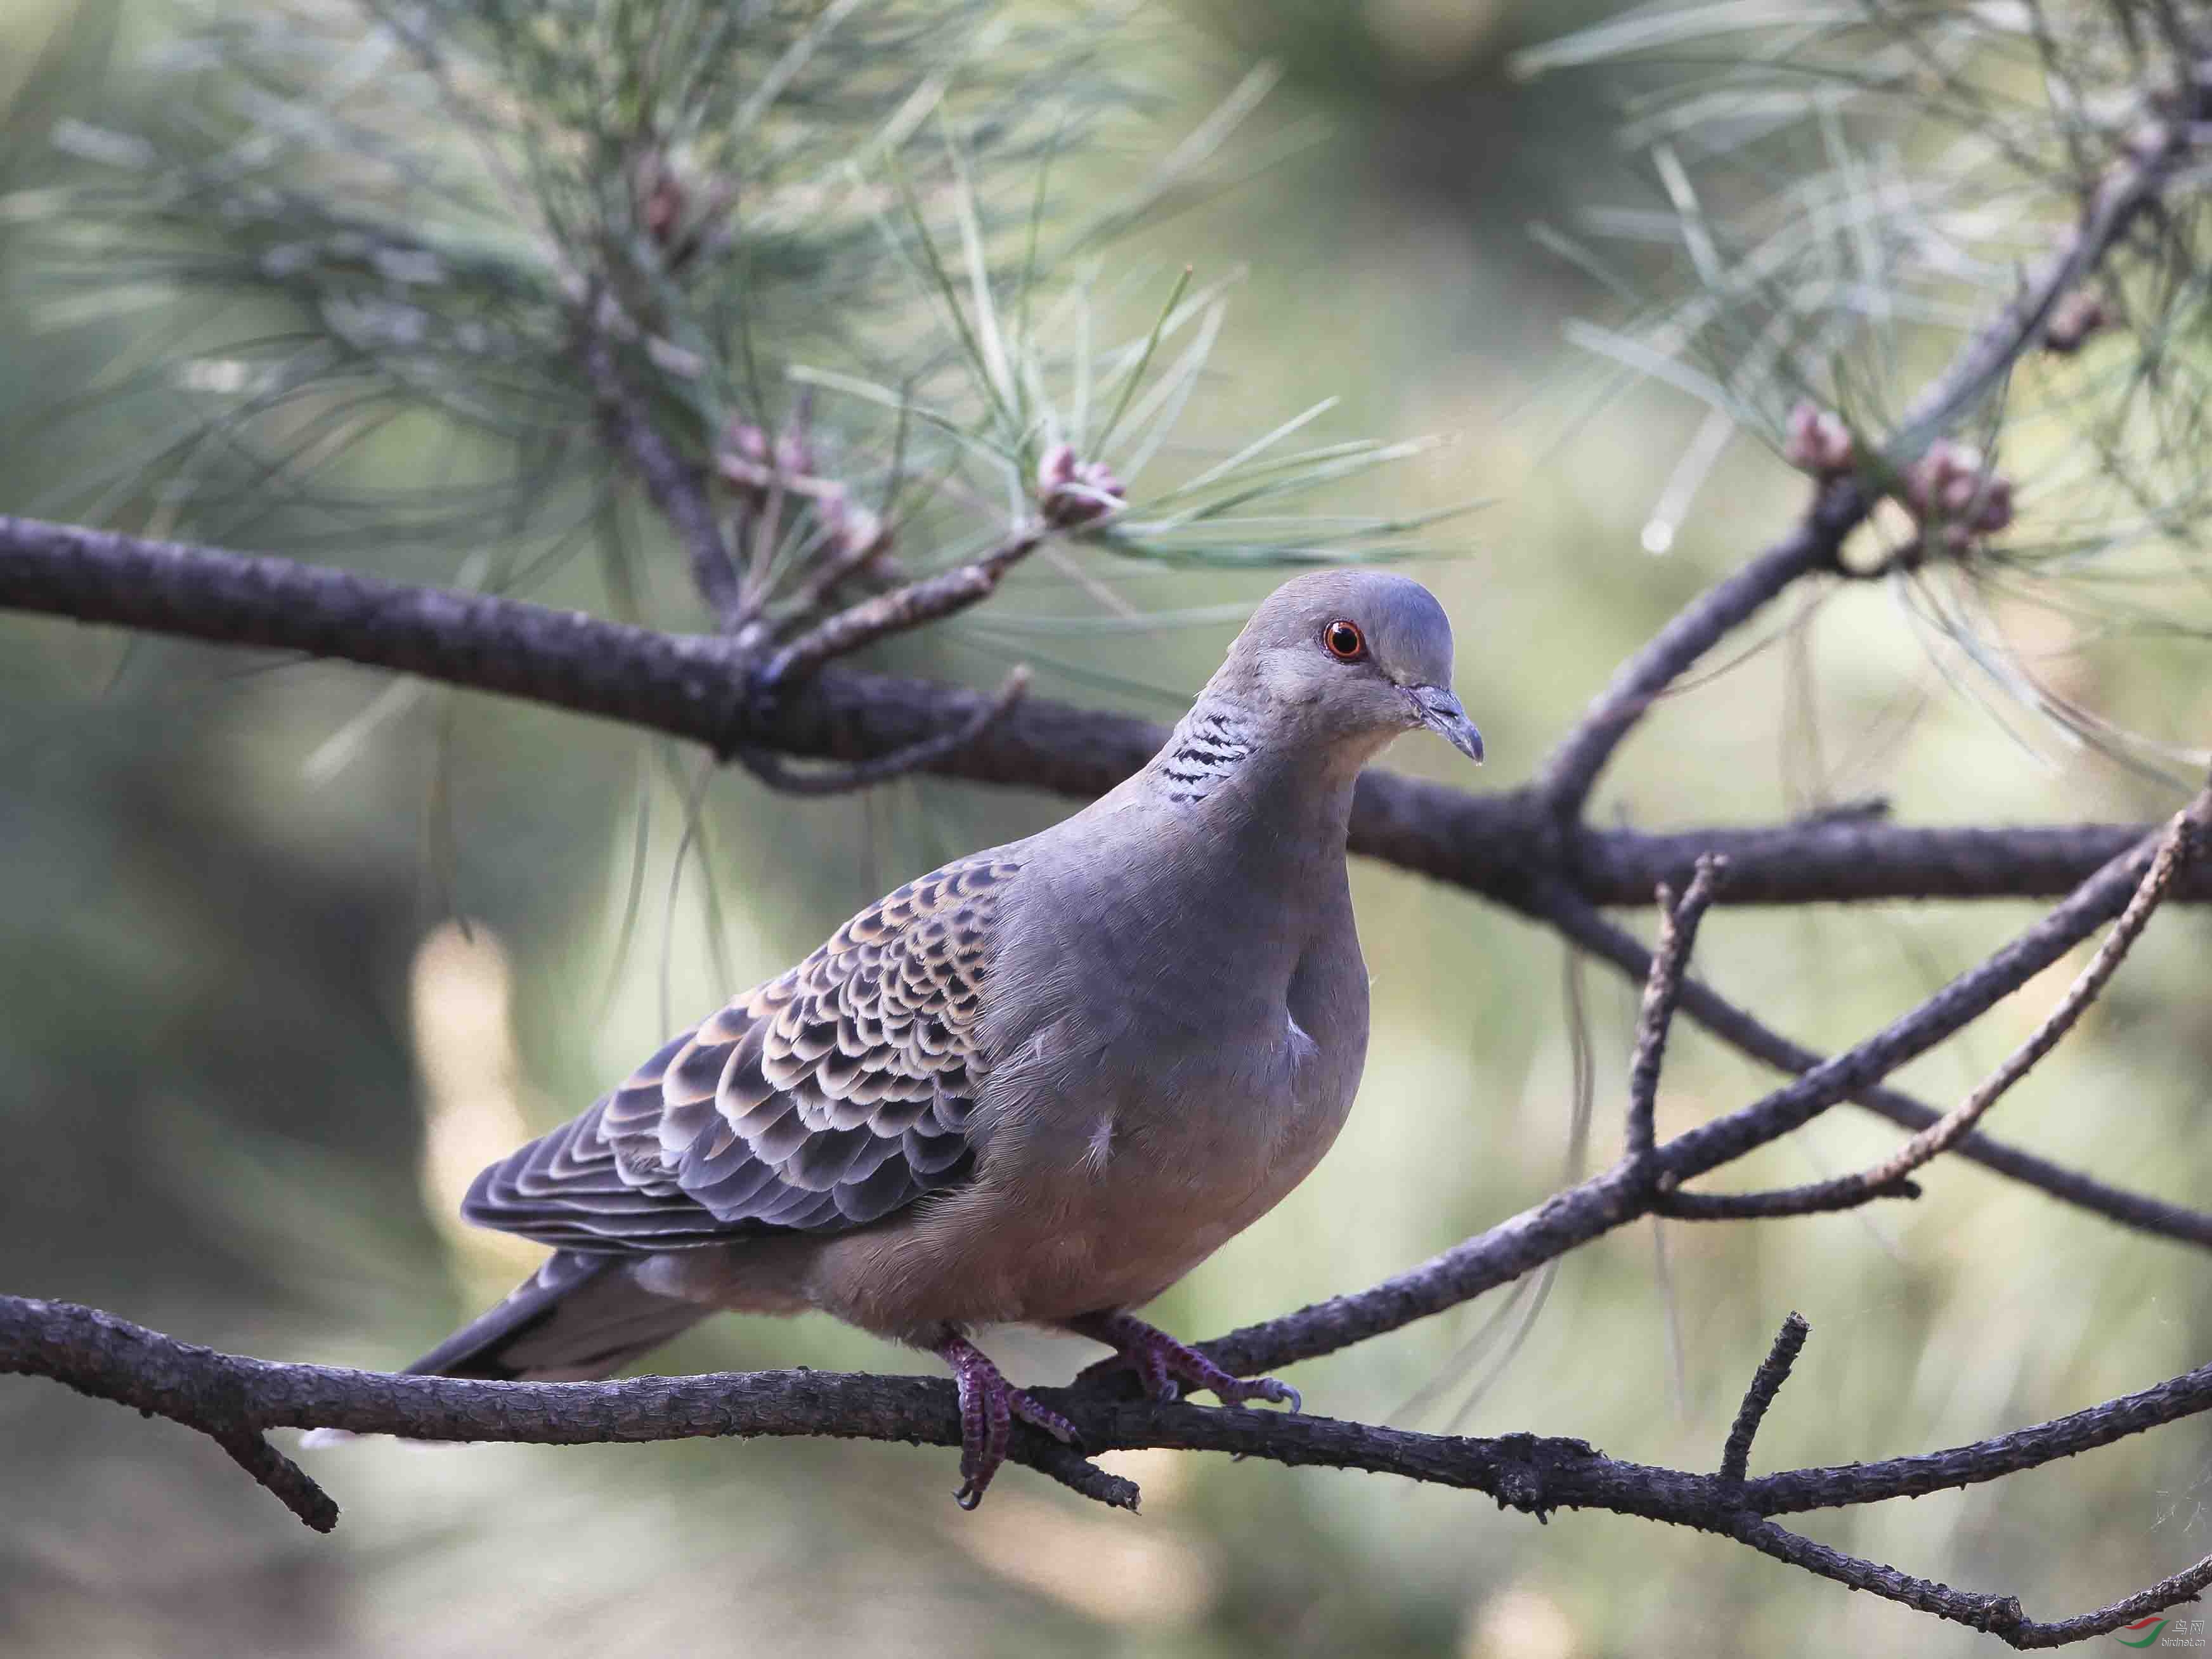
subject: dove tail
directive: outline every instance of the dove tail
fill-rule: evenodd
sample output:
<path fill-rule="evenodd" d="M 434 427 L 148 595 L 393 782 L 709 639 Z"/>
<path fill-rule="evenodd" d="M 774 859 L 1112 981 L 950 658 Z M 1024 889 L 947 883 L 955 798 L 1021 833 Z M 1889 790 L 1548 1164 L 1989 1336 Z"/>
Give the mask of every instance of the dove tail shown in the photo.
<path fill-rule="evenodd" d="M 604 1379 L 708 1316 L 714 1310 L 699 1303 L 656 1294 L 637 1283 L 629 1258 L 561 1250 L 507 1298 L 405 1369 L 405 1374 L 491 1380 L 590 1381 Z"/>

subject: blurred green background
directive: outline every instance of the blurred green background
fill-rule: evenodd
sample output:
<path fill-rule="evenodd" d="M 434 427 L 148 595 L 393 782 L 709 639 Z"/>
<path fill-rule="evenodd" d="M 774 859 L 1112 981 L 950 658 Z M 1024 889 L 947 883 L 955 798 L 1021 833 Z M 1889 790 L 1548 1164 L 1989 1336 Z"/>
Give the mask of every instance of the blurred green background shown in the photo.
<path fill-rule="evenodd" d="M 910 780 L 860 800 L 791 801 L 718 774 L 703 796 L 719 916 L 690 873 L 670 894 L 690 760 L 629 732 L 471 696 L 392 696 L 374 675 L 0 617 L 0 1285 L 97 1304 L 187 1339 L 255 1354 L 386 1368 L 404 1362 L 513 1282 L 532 1253 L 459 1228 L 452 1210 L 477 1164 L 581 1107 L 680 1021 L 789 962 L 890 884 L 1066 812 L 1064 801 Z M 1374 1477 L 1153 1453 L 1113 1459 L 1145 1486 L 1143 1516 L 1105 1513 L 1015 1469 L 975 1516 L 954 1509 L 950 1453 L 821 1442 L 558 1449 L 358 1443 L 310 1455 L 345 1512 L 335 1536 L 307 1534 L 198 1437 L 29 1380 L 0 1384 L 0 1650 L 9 1655 L 1326 1654 L 1964 1653 L 1995 1644 L 1703 1536 L 1601 1515 L 1532 1519 Z M 1605 9 L 1491 0 L 1183 0 L 1131 28 L 1118 53 L 1176 63 L 1162 132 L 1186 130 L 1256 57 L 1285 64 L 1272 118 L 1323 135 L 1240 188 L 1134 238 L 1132 259 L 1249 270 L 1206 381 L 1194 458 L 1331 394 L 1344 431 L 1455 441 L 1358 489 L 1391 511 L 1493 498 L 1451 534 L 1465 555 L 1420 566 L 1455 620 L 1462 694 L 1491 743 L 1485 787 L 1521 782 L 1623 656 L 1686 599 L 1790 522 L 1802 483 L 1749 441 L 1726 453 L 1659 557 L 1639 538 L 1702 416 L 1670 393 L 1625 395 L 1582 421 L 1562 322 L 1603 297 L 1525 228 L 1620 166 L 1594 82 L 1511 80 L 1504 55 Z M 1633 1228 L 1571 1257 L 1522 1346 L 1464 1410 L 1499 1352 L 1464 1352 L 1490 1302 L 1295 1370 L 1308 1402 L 1329 1414 L 1468 1431 L 1570 1433 L 1641 1462 L 1712 1466 L 1742 1387 L 1785 1311 L 1808 1316 L 1812 1343 L 1759 1443 L 1763 1468 L 1880 1458 L 1972 1439 L 2148 1384 L 2205 1358 L 2212 1320 L 2202 1261 L 1948 1163 L 1918 1204 L 1756 1226 Z M 1559 941 L 1455 892 L 1367 863 L 1353 877 L 1376 993 L 1372 1057 L 1352 1127 L 1314 1179 L 1158 1305 L 1160 1322 L 1194 1339 L 1375 1281 L 1544 1196 L 1569 1158 L 1573 1062 Z M 2173 799 L 2094 754 L 2030 743 L 1944 682 L 1886 593 L 1854 590 L 1758 631 L 1774 645 L 1656 712 L 1601 790 L 1601 817 L 1652 825 L 1767 820 L 1879 793 L 1925 823 L 2150 816 Z M 2212 1425 L 2190 1423 L 2006 1483 L 1807 1522 L 1811 1535 L 2056 1618 L 2113 1599 L 2212 1551 Z M 2162 1197 L 2203 1202 L 2212 1164 L 2196 1133 L 2212 1076 L 2201 912 L 2166 913 L 2081 1032 L 1999 1109 L 1997 1132 Z M 160 414 L 98 398 L 117 362 L 155 359 L 179 322 L 160 298 L 85 314 L 0 222 L 0 508 L 89 510 L 56 485 L 157 436 Z M 1794 1036 L 1838 1046 L 1897 1012 L 2033 914 L 1989 904 L 1718 915 L 1699 945 L 1703 971 Z M 1223 622 L 1063 638 L 963 623 L 902 659 L 980 684 L 1027 659 L 1045 693 L 1172 715 L 1234 630 Z M 112 58 L 67 0 L 0 7 L 0 190 L 37 188 L 56 120 L 126 100 L 106 66 L 159 47 L 173 15 L 126 4 Z M 665 1369 L 933 1366 L 826 1322 L 720 1319 L 665 1353 Z M 2058 635 L 2037 648 L 2074 696 L 2202 736 L 2212 699 L 2188 658 L 2073 659 Z M 1948 1103 L 2042 1014 L 2077 957 L 1903 1079 Z M 1662 1133 L 1748 1099 L 1765 1079 L 1698 1034 L 1670 1053 Z M 1597 1078 L 1593 1166 L 1618 1138 L 1633 990 L 1594 968 L 1586 989 Z M 1789 1182 L 1843 1170 L 1893 1138 L 1841 1108 L 1730 1178 Z M 1086 571 L 1150 610 L 1251 601 L 1271 580 L 1119 568 L 1086 553 Z M 477 460 L 428 425 L 398 423 L 356 457 L 372 478 L 465 480 Z M 320 510 L 270 488 L 207 536 L 319 557 Z M 1087 591 L 1042 565 L 1016 579 L 1010 614 L 1084 616 Z M 1088 1352 L 1012 1334 L 992 1347 L 1015 1374 L 1056 1381 Z M 356 562 L 418 580 L 452 576 L 404 535 Z M 1455 756 L 1409 739 L 1387 763 L 1464 785 Z M 599 573 L 574 568 L 534 596 L 605 610 Z M 642 897 L 632 948 L 616 946 L 641 848 Z"/>

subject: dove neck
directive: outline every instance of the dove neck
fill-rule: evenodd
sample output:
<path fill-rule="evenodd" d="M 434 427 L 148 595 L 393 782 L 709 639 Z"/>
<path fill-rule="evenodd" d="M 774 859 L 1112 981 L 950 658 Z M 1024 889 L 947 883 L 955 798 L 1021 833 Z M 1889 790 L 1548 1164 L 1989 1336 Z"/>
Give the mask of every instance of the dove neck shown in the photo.
<path fill-rule="evenodd" d="M 1235 835 L 1240 827 L 1266 842 L 1286 848 L 1317 848 L 1340 854 L 1346 834 L 1354 784 L 1369 752 L 1356 747 L 1285 741 L 1232 698 L 1202 695 L 1148 767 L 1149 782 L 1172 804 L 1218 819 L 1223 830 Z"/>

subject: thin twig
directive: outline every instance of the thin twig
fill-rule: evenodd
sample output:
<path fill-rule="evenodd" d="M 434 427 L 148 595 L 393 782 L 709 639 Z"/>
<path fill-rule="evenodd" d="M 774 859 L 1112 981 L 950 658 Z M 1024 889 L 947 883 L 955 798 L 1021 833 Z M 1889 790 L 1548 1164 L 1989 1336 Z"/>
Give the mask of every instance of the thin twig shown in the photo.
<path fill-rule="evenodd" d="M 629 465 L 686 549 L 695 582 L 709 611 L 722 627 L 734 627 L 742 618 L 743 599 L 738 571 L 713 503 L 704 473 L 681 456 L 659 429 L 623 374 L 605 329 L 588 324 L 580 353 L 613 450 Z"/>
<path fill-rule="evenodd" d="M 333 1499 L 290 1458 L 257 1432 L 210 1431 L 210 1437 L 252 1479 L 268 1491 L 311 1529 L 325 1534 L 335 1529 L 341 1511 Z"/>
<path fill-rule="evenodd" d="M 1855 1208 L 1865 1203 L 1887 1200 L 1913 1200 L 1925 1195 L 1920 1184 L 1905 1176 L 1878 1186 L 1863 1186 L 1850 1176 L 1849 1190 L 1844 1190 L 1843 1181 L 1816 1182 L 1796 1187 L 1716 1194 L 1680 1190 L 1665 1194 L 1658 1205 L 1661 1212 L 1676 1220 L 1707 1222 L 1797 1217 Z"/>
<path fill-rule="evenodd" d="M 1042 520 L 1018 525 L 996 546 L 980 558 L 851 605 L 781 648 L 761 671 L 760 689 L 770 699 L 809 679 L 826 664 L 895 633 L 903 632 L 972 606 L 993 592 L 1006 572 L 1035 549 L 1050 532 Z"/>
<path fill-rule="evenodd" d="M 772 487 L 782 489 L 787 494 L 825 502 L 844 497 L 848 488 L 842 481 L 826 476 L 795 471 L 725 450 L 717 452 L 714 462 L 714 471 L 730 483 L 749 491 L 763 494 Z"/>
<path fill-rule="evenodd" d="M 1678 904 L 1665 884 L 1658 887 L 1659 939 L 1646 981 L 1629 1073 L 1626 1142 L 1628 1158 L 1639 1163 L 1650 1155 L 1654 1145 L 1656 1103 L 1665 1048 L 1700 921 L 1725 876 L 1726 860 L 1707 854 L 1698 859 L 1692 883 Z"/>
<path fill-rule="evenodd" d="M 1854 480 L 1843 479 L 1822 488 L 1799 524 L 1790 534 L 1693 599 L 1621 668 L 1544 763 L 1534 787 L 1546 809 L 1563 823 L 1579 817 L 1602 768 L 1655 701 L 1704 653 L 1805 575 L 1838 567 L 1838 551 L 1844 539 L 1872 510 L 1873 500 Z"/>
<path fill-rule="evenodd" d="M 830 796 L 871 787 L 928 768 L 982 736 L 1011 712 L 1026 692 L 1031 678 L 1027 666 L 1018 665 L 1009 672 L 992 701 L 978 707 L 960 726 L 892 753 L 845 765 L 802 771 L 773 750 L 741 745 L 732 749 L 732 756 L 751 775 L 781 793 L 809 797 Z"/>
<path fill-rule="evenodd" d="M 792 595 L 788 607 L 790 614 L 801 618 L 812 616 L 822 608 L 843 584 L 890 553 L 895 539 L 895 532 L 888 523 L 879 520 L 873 533 L 866 538 L 841 545 L 819 562 Z"/>
<path fill-rule="evenodd" d="M 2018 1647 L 2014 1638 L 2028 1623 L 2018 1598 L 1963 1592 L 1936 1582 L 1917 1578 L 1878 1563 L 1848 1554 L 1785 1529 L 1771 1521 L 1747 1514 L 1741 1516 L 1732 1534 L 1745 1544 L 1772 1558 L 1844 1585 L 1996 1636 Z"/>
<path fill-rule="evenodd" d="M 2212 1215 L 2120 1188 L 1976 1131 L 1954 1147 L 1957 1155 L 2132 1230 L 2203 1248 L 2212 1248 Z M 1729 1045 L 1786 1074 L 1802 1075 L 1826 1063 L 1827 1058 L 1784 1036 L 1694 978 L 1683 986 L 1680 1010 Z M 1542 881 L 1526 897 L 1526 908 L 1591 952 L 1639 982 L 1649 971 L 1649 956 L 1641 944 L 1561 883 Z M 1849 1100 L 1903 1127 L 1917 1132 L 1937 1121 L 1942 1114 L 1908 1094 L 1886 1085 L 1855 1089 Z M 1667 1195 L 1668 1212 L 1682 1218 L 1705 1219 L 1705 1204 L 1729 1202 L 1738 1195 L 1675 1194 Z M 1917 1197 L 1918 1188 L 1907 1182 L 1882 1197 Z"/>
<path fill-rule="evenodd" d="M 2172 817 L 2150 869 L 2097 952 L 2049 1016 L 1960 1104 L 1883 1159 L 1863 1170 L 1775 1194 L 1740 1195 L 1766 1200 L 1760 1207 L 1738 1210 L 1739 1214 L 1785 1215 L 1842 1209 L 1898 1190 L 1910 1175 L 1959 1143 L 2000 1099 L 2057 1045 L 2100 994 L 2171 887 L 2174 877 L 2196 853 L 2199 832 L 2194 820 L 2185 811 Z"/>
<path fill-rule="evenodd" d="M 1794 1310 L 1787 1316 L 1769 1352 L 1758 1369 L 1741 1405 L 1726 1442 L 1720 1467 L 1722 1480 L 1740 1481 L 1745 1479 L 1751 1445 L 1765 1414 L 1789 1376 L 1810 1331 L 1808 1322 Z"/>
<path fill-rule="evenodd" d="M 2194 1601 L 2212 1581 L 2212 1556 L 2136 1594 L 2094 1612 L 2052 1623 L 2028 1619 L 2017 1597 L 1978 1595 L 1902 1574 L 1894 1569 L 1836 1550 L 1786 1530 L 1771 1521 L 1746 1515 L 1734 1534 L 1742 1542 L 1779 1560 L 1846 1585 L 1996 1636 L 2016 1650 L 2036 1650 L 2068 1645 L 2112 1632 L 2147 1615 Z"/>
<path fill-rule="evenodd" d="M 1692 1164 L 1734 1157 L 1756 1117 L 1763 1140 L 1774 1112 L 1800 1125 L 1865 1082 L 1875 1082 L 1960 1028 L 2052 964 L 2116 909 L 2120 921 L 2058 1006 L 1968 1098 L 1869 1170 L 1770 1194 L 1742 1194 L 1757 1206 L 1698 1206 L 1698 1194 L 1668 1194 L 1670 1212 L 1707 1219 L 1723 1214 L 1801 1214 L 1848 1206 L 1897 1192 L 1906 1176 L 1961 1142 L 1986 1112 L 2073 1028 L 2139 936 L 2199 837 L 2212 828 L 2212 785 L 2209 785 L 2156 836 L 2098 872 L 2045 919 L 1884 1030 L 1755 1103 L 1683 1135 L 1668 1147 L 1677 1180 L 1693 1174 Z"/>

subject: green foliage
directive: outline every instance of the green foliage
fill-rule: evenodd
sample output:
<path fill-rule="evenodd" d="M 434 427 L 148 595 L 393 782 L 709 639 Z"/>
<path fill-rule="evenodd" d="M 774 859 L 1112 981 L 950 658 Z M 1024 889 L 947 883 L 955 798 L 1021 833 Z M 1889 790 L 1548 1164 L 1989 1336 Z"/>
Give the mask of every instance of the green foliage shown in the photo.
<path fill-rule="evenodd" d="M 287 0 L 246 10 L 207 3 L 151 64 L 162 122 L 124 131 L 70 118 L 54 139 L 79 164 L 66 185 L 21 191 L 4 205 L 17 230 L 39 239 L 51 324 L 68 326 L 144 303 L 205 319 L 117 383 L 161 403 L 144 446 L 76 480 L 54 509 L 212 531 L 224 506 L 286 488 L 365 540 L 404 536 L 453 556 L 534 531 L 550 558 L 596 539 L 611 569 L 635 556 L 606 533 L 608 489 L 620 467 L 598 424 L 607 388 L 586 372 L 587 345 L 605 343 L 628 387 L 693 457 L 770 459 L 796 482 L 748 531 L 747 589 L 794 617 L 819 598 L 801 582 L 861 503 L 896 533 L 902 562 L 922 569 L 971 556 L 1033 510 L 1040 460 L 1064 443 L 1132 489 L 1126 507 L 1079 533 L 1124 556 L 1237 565 L 1405 551 L 1407 532 L 1444 515 L 1317 519 L 1279 512 L 1284 501 L 1417 452 L 1421 444 L 1348 441 L 1285 451 L 1323 404 L 1177 480 L 1156 480 L 1224 322 L 1226 283 L 1173 283 L 1165 307 L 1105 258 L 1115 239 L 1205 192 L 1217 157 L 1275 78 L 1261 70 L 1110 201 L 1062 187 L 1072 164 L 1104 146 L 1149 146 L 1148 92 L 1112 66 L 1106 48 L 1139 26 L 1124 7 L 852 0 L 744 5 L 708 1 Z M 348 457 L 390 423 L 412 420 L 477 459 L 466 481 L 368 501 L 347 493 Z M 1131 304 L 1153 311 L 1149 327 L 1120 337 Z M 503 585 L 537 571 L 463 569 Z M 617 569 L 618 601 L 639 577 Z"/>
<path fill-rule="evenodd" d="M 1594 210 L 1547 235 L 1627 299 L 1620 320 L 1575 325 L 1571 337 L 1609 365 L 1611 387 L 1653 378 L 1705 404 L 1714 418 L 1683 460 L 1688 489 L 1653 520 L 1662 538 L 1734 428 L 1780 446 L 1787 413 L 1802 400 L 1840 412 L 1855 436 L 1862 471 L 1893 490 L 1938 439 L 1972 443 L 2020 487 L 2020 520 L 2008 536 L 1897 562 L 1897 592 L 1943 659 L 1970 665 L 2065 733 L 2143 763 L 2204 763 L 2202 739 L 2178 747 L 2079 702 L 2006 635 L 2005 615 L 2048 611 L 2083 649 L 2154 634 L 2212 636 L 2202 524 L 2212 500 L 2207 446 L 2205 161 L 2186 154 L 2077 298 L 2049 313 L 2019 307 L 2076 230 L 2180 127 L 2193 149 L 2204 112 L 2196 82 L 2211 9 L 2143 0 L 2021 0 L 1978 6 L 1875 0 L 1817 5 L 1735 3 L 1644 9 L 1521 56 L 1524 74 L 1605 64 L 1627 91 L 1621 137 L 1654 186 L 1649 204 Z M 1974 349 L 2009 306 L 2021 325 L 1994 349 Z"/>

